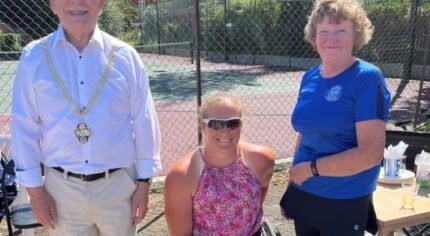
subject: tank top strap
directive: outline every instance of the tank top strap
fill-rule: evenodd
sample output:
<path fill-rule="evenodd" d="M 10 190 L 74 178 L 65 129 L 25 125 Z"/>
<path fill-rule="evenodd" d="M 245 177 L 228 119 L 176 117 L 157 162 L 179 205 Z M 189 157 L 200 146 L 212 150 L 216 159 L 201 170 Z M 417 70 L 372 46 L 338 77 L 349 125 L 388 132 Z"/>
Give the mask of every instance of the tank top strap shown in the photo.
<path fill-rule="evenodd" d="M 241 162 L 247 167 L 249 167 L 249 163 L 245 157 L 244 154 L 243 149 L 239 148 L 239 152 L 240 154 L 239 158 L 238 158 L 240 162 Z"/>
<path fill-rule="evenodd" d="M 197 164 L 197 170 L 200 177 L 205 169 L 206 169 L 207 165 L 205 161 L 204 160 L 204 151 L 202 146 L 199 146 L 197 151 L 196 160 L 195 160 Z"/>

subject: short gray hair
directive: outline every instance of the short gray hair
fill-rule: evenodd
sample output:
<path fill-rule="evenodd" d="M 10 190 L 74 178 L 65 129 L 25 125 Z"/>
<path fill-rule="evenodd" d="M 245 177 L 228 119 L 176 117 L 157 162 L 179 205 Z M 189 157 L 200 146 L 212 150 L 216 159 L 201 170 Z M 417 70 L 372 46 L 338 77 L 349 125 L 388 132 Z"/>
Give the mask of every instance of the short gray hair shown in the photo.
<path fill-rule="evenodd" d="M 349 19 L 353 22 L 355 31 L 354 44 L 353 52 L 357 52 L 358 51 L 369 42 L 373 35 L 374 27 L 361 6 L 357 0 L 316 0 L 314 4 L 313 10 L 304 29 L 305 39 L 307 41 L 315 48 L 316 32 L 316 24 L 323 22 L 324 17 L 328 16 L 333 22 L 339 23 L 343 20 Z"/>

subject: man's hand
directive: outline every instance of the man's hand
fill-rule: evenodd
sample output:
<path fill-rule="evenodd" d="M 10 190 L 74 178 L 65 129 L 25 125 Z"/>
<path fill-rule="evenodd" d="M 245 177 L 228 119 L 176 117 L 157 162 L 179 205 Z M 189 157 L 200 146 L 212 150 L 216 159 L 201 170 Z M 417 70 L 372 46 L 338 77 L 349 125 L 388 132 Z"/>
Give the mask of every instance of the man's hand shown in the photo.
<path fill-rule="evenodd" d="M 290 168 L 289 173 L 290 180 L 297 184 L 297 185 L 301 185 L 304 182 L 309 178 L 313 176 L 311 170 L 310 166 L 310 162 L 302 162 L 304 163 L 300 163 Z"/>
<path fill-rule="evenodd" d="M 35 217 L 38 221 L 40 223 L 45 227 L 49 229 L 54 229 L 57 218 L 57 212 L 54 200 L 45 190 L 43 186 L 39 187 L 29 188 L 26 189 L 30 197 L 30 203 L 33 213 Z"/>
<path fill-rule="evenodd" d="M 138 182 L 137 188 L 136 189 L 131 198 L 131 215 L 133 223 L 133 225 L 137 225 L 145 216 L 149 208 L 149 183 L 143 182 Z"/>

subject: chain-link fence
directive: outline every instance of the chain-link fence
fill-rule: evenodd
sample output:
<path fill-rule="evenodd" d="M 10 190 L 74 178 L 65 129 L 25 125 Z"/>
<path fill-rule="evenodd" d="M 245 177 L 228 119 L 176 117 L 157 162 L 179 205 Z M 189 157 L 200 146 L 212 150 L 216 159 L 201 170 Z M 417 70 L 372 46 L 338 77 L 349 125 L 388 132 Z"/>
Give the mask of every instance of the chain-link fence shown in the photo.
<path fill-rule="evenodd" d="M 244 103 L 246 119 L 243 132 L 243 139 L 272 147 L 280 158 L 292 156 L 296 136 L 290 124 L 290 118 L 296 99 L 301 78 L 305 70 L 320 63 L 318 56 L 304 38 L 303 30 L 312 6 L 313 0 L 199 0 L 199 20 L 195 20 L 195 0 L 170 0 L 140 1 L 109 0 L 99 25 L 110 33 L 134 45 L 141 55 L 150 76 L 151 89 L 155 99 L 162 130 L 162 155 L 165 171 L 169 168 L 172 162 L 198 144 L 197 113 L 198 94 L 206 95 L 216 91 L 225 91 L 238 95 Z M 422 65 L 430 65 L 429 50 L 430 32 L 430 0 L 361 0 L 363 5 L 375 27 L 373 39 L 357 56 L 371 62 L 383 69 L 393 98 L 390 124 L 413 123 L 416 113 L 418 122 L 430 117 L 430 68 Z M 0 109 L 3 132 L 7 133 L 9 128 L 11 88 L 21 47 L 33 39 L 39 38 L 56 29 L 57 21 L 50 11 L 47 0 L 1 0 L 0 8 Z M 195 40 L 196 22 L 199 26 L 201 39 L 198 44 Z M 419 113 L 415 111 L 420 89 L 421 90 Z M 197 48 L 200 53 L 200 60 L 196 63 Z M 395 129 L 395 125 L 389 125 L 389 129 Z M 425 80 L 420 88 L 420 79 Z"/>

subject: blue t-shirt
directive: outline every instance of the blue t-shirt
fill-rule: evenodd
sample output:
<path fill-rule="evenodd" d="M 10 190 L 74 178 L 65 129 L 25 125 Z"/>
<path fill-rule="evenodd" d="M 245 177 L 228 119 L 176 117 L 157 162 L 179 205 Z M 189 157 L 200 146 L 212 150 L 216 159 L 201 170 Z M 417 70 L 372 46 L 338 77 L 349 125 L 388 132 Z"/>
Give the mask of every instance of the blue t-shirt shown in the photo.
<path fill-rule="evenodd" d="M 304 74 L 301 84 L 297 103 L 292 114 L 292 124 L 295 130 L 301 134 L 301 142 L 294 156 L 293 165 L 320 158 L 347 150 L 357 146 L 356 130 L 355 123 L 362 121 L 377 119 L 386 121 L 388 117 L 390 97 L 382 72 L 376 67 L 369 63 L 362 60 L 358 60 L 339 75 L 325 80 L 320 74 L 321 66 L 313 67 Z M 380 168 L 378 164 L 373 167 L 355 175 L 343 177 L 329 177 L 325 176 L 311 177 L 300 186 L 295 185 L 298 189 L 323 197 L 335 199 L 345 199 L 359 197 L 372 192 L 376 189 L 376 182 Z"/>

